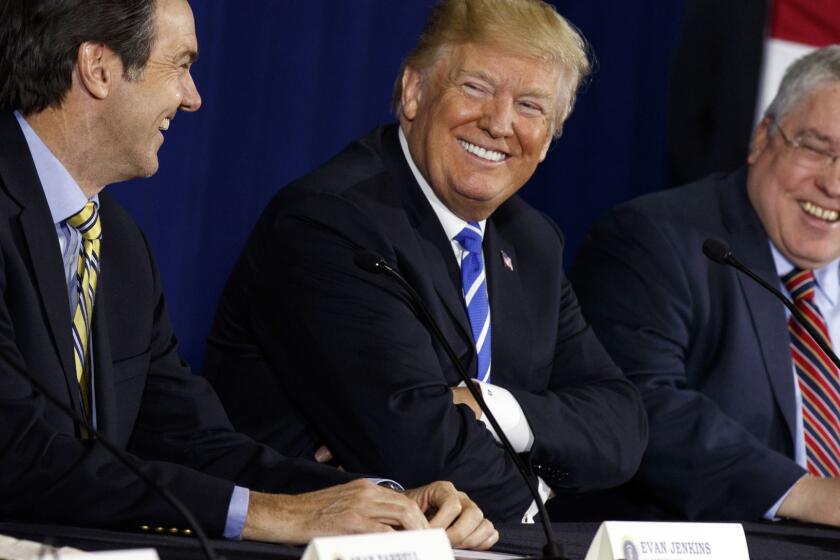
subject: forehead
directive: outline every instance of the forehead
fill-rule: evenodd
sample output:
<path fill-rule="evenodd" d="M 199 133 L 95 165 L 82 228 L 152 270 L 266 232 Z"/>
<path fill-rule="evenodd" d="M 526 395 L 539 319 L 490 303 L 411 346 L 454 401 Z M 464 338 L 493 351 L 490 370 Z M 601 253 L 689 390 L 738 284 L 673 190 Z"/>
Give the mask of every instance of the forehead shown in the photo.
<path fill-rule="evenodd" d="M 514 88 L 519 95 L 535 95 L 554 99 L 565 89 L 562 84 L 565 72 L 558 64 L 526 55 L 517 53 L 491 45 L 467 43 L 448 47 L 443 53 L 438 63 L 439 69 L 451 79 L 474 77 L 486 80 L 495 86 Z"/>
<path fill-rule="evenodd" d="M 159 54 L 177 55 L 181 52 L 196 55 L 198 50 L 193 14 L 187 0 L 157 0 L 155 14 L 156 38 L 153 50 Z"/>
<path fill-rule="evenodd" d="M 813 132 L 827 137 L 836 141 L 840 141 L 840 82 L 832 82 L 820 86 L 803 98 L 784 119 L 784 124 L 794 128 L 793 133 Z"/>

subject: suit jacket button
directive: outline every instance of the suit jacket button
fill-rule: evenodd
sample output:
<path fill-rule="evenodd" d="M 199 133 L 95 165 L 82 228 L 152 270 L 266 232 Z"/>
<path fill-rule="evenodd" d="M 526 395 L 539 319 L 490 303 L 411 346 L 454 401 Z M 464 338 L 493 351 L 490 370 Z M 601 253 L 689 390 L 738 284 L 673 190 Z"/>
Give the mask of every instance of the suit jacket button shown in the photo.
<path fill-rule="evenodd" d="M 151 528 L 147 525 L 141 525 L 140 528 L 141 531 L 148 532 L 150 529 Z"/>

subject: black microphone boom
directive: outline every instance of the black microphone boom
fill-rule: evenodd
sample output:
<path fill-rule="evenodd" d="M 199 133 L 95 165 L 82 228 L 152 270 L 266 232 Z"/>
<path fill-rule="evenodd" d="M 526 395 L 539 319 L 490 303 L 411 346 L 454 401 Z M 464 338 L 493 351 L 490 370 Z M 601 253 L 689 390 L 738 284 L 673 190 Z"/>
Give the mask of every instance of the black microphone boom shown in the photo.
<path fill-rule="evenodd" d="M 722 241 L 714 239 L 706 239 L 702 245 L 703 252 L 709 259 L 717 263 L 731 266 L 748 276 L 775 296 L 783 303 L 799 323 L 808 333 L 810 337 L 814 340 L 833 363 L 840 369 L 840 361 L 834 351 L 824 340 L 823 336 L 815 330 L 811 324 L 802 314 L 789 298 L 782 294 L 778 289 L 771 285 L 737 260 L 728 245 Z"/>
<path fill-rule="evenodd" d="M 354 262 L 359 268 L 372 273 L 384 273 L 396 280 L 408 293 L 418 313 L 428 328 L 443 347 L 463 381 L 494 429 L 506 451 L 524 480 L 538 508 L 547 544 L 543 547 L 543 558 L 555 560 L 567 560 L 563 546 L 555 541 L 548 515 L 543 502 L 533 482 L 529 477 L 529 471 L 511 445 L 509 440 L 485 402 L 480 390 L 476 387 L 423 301 L 411 284 L 406 280 L 379 255 L 368 250 L 355 255 Z"/>

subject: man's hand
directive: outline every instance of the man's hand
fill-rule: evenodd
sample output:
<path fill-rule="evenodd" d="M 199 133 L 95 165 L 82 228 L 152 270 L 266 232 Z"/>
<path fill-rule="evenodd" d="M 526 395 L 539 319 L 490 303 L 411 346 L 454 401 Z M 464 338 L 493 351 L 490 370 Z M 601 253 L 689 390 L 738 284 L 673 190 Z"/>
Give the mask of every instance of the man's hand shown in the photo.
<path fill-rule="evenodd" d="M 242 535 L 244 539 L 295 544 L 305 544 L 315 537 L 332 535 L 390 531 L 396 528 L 415 530 L 428 528 L 429 524 L 420 508 L 417 501 L 397 492 L 377 485 L 367 479 L 360 479 L 349 483 L 313 492 L 296 495 L 268 494 L 250 491 L 248 511 Z M 445 501 L 437 493 L 433 493 L 431 506 L 438 506 Z"/>
<path fill-rule="evenodd" d="M 794 519 L 806 522 L 840 526 L 840 479 L 830 478 L 817 478 L 807 474 L 796 483 L 780 506 L 778 512 L 779 517 Z"/>
<path fill-rule="evenodd" d="M 486 550 L 498 541 L 499 535 L 489 520 L 485 519 L 483 514 L 477 506 L 465 493 L 457 491 L 450 482 L 435 482 L 424 486 L 406 491 L 404 495 L 415 501 L 421 510 L 429 517 L 430 526 L 434 528 L 445 528 L 452 547 Z"/>
<path fill-rule="evenodd" d="M 477 402 L 467 387 L 452 387 L 451 389 L 454 404 L 464 404 L 468 405 L 475 415 L 478 420 L 481 416 L 482 412 Z"/>

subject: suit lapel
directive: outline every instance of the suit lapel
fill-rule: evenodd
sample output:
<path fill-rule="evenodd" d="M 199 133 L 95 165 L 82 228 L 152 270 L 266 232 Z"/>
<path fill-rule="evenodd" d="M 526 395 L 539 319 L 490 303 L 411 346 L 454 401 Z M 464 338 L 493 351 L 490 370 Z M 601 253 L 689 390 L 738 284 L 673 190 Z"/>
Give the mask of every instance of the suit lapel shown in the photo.
<path fill-rule="evenodd" d="M 445 236 L 434 212 L 429 209 L 431 216 L 419 222 L 417 229 L 425 259 L 426 266 L 435 288 L 436 293 L 453 319 L 459 327 L 464 337 L 472 341 L 471 329 L 462 293 L 461 285 L 460 270 L 449 241 Z"/>
<path fill-rule="evenodd" d="M 525 300 L 522 285 L 517 266 L 518 262 L 515 248 L 512 243 L 502 237 L 491 218 L 487 222 L 484 238 L 484 254 L 491 314 L 493 377 L 498 371 L 499 375 L 517 377 L 517 370 L 531 361 L 523 353 L 527 354 L 529 346 L 527 342 L 531 338 L 530 324 L 522 304 Z"/>
<path fill-rule="evenodd" d="M 61 363 L 74 409 L 81 410 L 80 400 L 73 359 L 70 312 L 63 268 L 57 237 L 50 212 L 24 137 L 12 113 L 1 113 L 0 118 L 0 143 L 4 148 L 0 153 L 0 175 L 10 194 L 22 207 L 20 223 L 29 253 L 33 273 L 52 336 L 52 340 Z"/>
<path fill-rule="evenodd" d="M 450 241 L 446 236 L 434 211 L 418 185 L 404 156 L 397 135 L 397 127 L 388 127 L 383 132 L 383 141 L 386 165 L 400 192 L 404 210 L 415 233 L 425 263 L 414 263 L 418 268 L 428 274 L 441 301 L 463 337 L 472 345 L 472 335 L 461 289 L 460 269 L 454 255 Z M 470 370 L 475 368 L 475 351 L 470 362 Z"/>
<path fill-rule="evenodd" d="M 746 301 L 763 359 L 763 365 L 789 431 L 792 441 L 795 433 L 796 405 L 793 381 L 790 341 L 782 304 L 771 294 L 745 275 L 737 272 L 737 278 Z M 730 185 L 731 198 L 729 204 L 724 203 L 724 210 L 731 236 L 729 242 L 734 253 L 743 263 L 771 285 L 777 286 L 779 282 L 766 234 L 746 195 L 745 182 L 743 176 L 737 185 Z"/>

